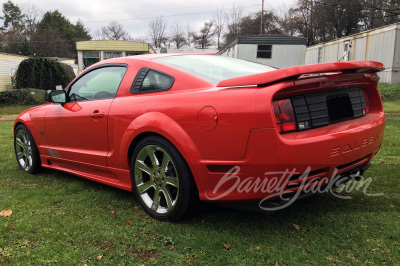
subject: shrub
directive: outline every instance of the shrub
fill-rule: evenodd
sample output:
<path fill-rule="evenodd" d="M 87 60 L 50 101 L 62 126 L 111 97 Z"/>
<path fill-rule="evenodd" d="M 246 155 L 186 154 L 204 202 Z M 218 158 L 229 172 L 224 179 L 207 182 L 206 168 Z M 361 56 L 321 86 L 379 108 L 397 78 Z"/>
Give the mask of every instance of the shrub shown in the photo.
<path fill-rule="evenodd" d="M 378 86 L 381 97 L 383 101 L 393 101 L 400 100 L 400 84 L 393 84 L 383 83 L 379 83 Z"/>
<path fill-rule="evenodd" d="M 21 90 L 11 89 L 12 90 L 8 90 L 0 92 L 0 106 L 22 105 L 34 105 L 39 104 L 44 102 L 44 100 L 46 92 L 44 91 L 40 91 L 28 89 Z M 34 92 L 34 94 L 31 93 Z"/>
<path fill-rule="evenodd" d="M 71 77 L 66 69 L 62 64 L 55 60 L 47 58 L 37 57 L 33 57 L 24 60 L 20 63 L 18 68 L 14 76 L 13 82 L 16 89 L 30 88 L 34 88 L 42 90 L 54 90 L 57 85 L 61 85 L 64 87 L 66 87 L 73 77 Z"/>

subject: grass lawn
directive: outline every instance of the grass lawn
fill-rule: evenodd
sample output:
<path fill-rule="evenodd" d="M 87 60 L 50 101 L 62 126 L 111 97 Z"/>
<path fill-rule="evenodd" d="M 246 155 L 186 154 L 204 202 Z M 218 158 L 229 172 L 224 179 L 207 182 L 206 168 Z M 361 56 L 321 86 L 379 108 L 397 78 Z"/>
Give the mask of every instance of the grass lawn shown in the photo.
<path fill-rule="evenodd" d="M 14 212 L 8 217 L 0 217 L 0 262 L 10 262 L 16 265 L 61 263 L 75 265 L 102 263 L 117 265 L 132 264 L 178 263 L 211 264 L 276 264 L 283 265 L 344 263 L 349 264 L 398 264 L 400 260 L 400 197 L 399 193 L 400 175 L 400 120 L 389 118 L 386 125 L 386 131 L 382 148 L 365 177 L 372 177 L 373 181 L 366 193 L 385 193 L 382 197 L 373 197 L 358 191 L 351 192 L 351 200 L 340 199 L 330 194 L 324 194 L 305 202 L 299 202 L 284 210 L 267 214 L 255 213 L 225 208 L 214 205 L 205 205 L 196 217 L 174 224 L 154 220 L 145 214 L 132 194 L 60 172 L 45 170 L 33 177 L 19 170 L 13 154 L 12 122 L 0 122 L 0 210 L 10 209 Z"/>
<path fill-rule="evenodd" d="M 15 105 L 11 106 L 0 106 L 0 118 L 3 117 L 15 117 L 23 111 L 35 106 L 35 105 L 28 106 L 22 105 Z"/>

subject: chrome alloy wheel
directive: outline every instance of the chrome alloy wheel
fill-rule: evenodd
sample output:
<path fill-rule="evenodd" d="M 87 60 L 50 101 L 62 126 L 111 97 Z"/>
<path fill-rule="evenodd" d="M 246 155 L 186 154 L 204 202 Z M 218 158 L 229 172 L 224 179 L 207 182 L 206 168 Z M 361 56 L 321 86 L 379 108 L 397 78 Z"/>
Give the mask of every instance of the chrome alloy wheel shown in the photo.
<path fill-rule="evenodd" d="M 168 153 L 160 147 L 156 145 L 145 145 L 138 153 L 136 159 L 134 168 L 135 180 L 137 191 L 145 205 L 147 206 L 150 211 L 159 214 L 167 214 L 171 212 L 176 205 L 179 195 L 179 181 L 178 172 L 173 161 Z"/>
<path fill-rule="evenodd" d="M 16 134 L 15 140 L 16 142 L 16 147 L 15 145 L 17 159 L 22 169 L 26 170 L 24 171 L 29 171 L 32 167 L 33 163 L 32 154 L 32 149 L 31 142 L 27 134 L 24 130 L 20 129 Z"/>

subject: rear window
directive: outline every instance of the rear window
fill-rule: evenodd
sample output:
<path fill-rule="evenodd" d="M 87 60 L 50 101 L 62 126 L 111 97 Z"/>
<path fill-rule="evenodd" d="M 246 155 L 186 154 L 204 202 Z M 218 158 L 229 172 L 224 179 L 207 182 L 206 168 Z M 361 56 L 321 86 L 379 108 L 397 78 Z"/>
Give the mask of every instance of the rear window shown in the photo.
<path fill-rule="evenodd" d="M 185 71 L 209 82 L 216 84 L 223 80 L 261 73 L 275 70 L 275 68 L 268 66 L 243 60 L 221 56 L 205 55 L 187 55 L 183 56 L 173 56 L 154 59 L 156 61 L 179 69 Z"/>

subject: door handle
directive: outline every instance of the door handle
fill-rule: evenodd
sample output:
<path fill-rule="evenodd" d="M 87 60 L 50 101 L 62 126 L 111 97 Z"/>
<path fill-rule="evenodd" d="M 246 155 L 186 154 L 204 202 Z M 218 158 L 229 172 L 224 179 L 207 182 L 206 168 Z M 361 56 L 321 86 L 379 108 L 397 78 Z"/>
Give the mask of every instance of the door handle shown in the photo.
<path fill-rule="evenodd" d="M 104 113 L 102 112 L 98 112 L 100 111 L 96 110 L 92 113 L 88 115 L 92 118 L 102 118 L 104 117 Z"/>

